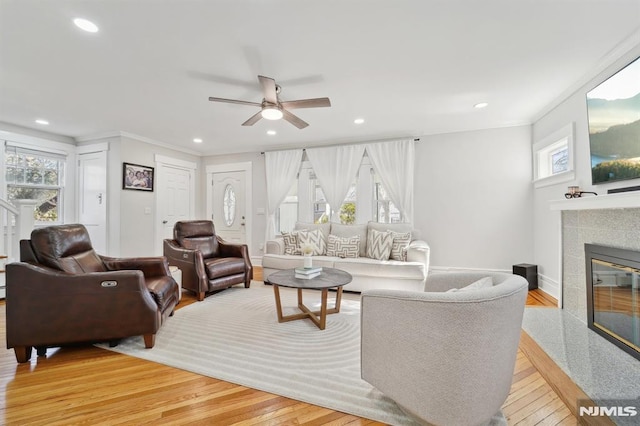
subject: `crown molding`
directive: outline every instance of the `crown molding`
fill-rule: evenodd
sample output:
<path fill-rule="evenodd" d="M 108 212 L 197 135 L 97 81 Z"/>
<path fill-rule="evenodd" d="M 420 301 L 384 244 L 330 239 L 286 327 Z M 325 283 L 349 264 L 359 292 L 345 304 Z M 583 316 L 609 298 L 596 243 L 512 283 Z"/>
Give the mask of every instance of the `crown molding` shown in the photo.
<path fill-rule="evenodd" d="M 598 60 L 594 66 L 579 79 L 570 86 L 564 91 L 553 101 L 535 115 L 532 119 L 532 123 L 535 123 L 541 119 L 566 100 L 599 76 L 599 75 L 618 62 L 623 60 L 629 62 L 634 58 L 627 58 L 627 56 L 632 56 L 637 57 L 640 53 L 640 27 L 639 27 Z"/>
<path fill-rule="evenodd" d="M 204 154 L 201 152 L 181 147 L 142 136 L 132 133 L 121 131 L 114 131 L 108 132 L 84 136 L 75 138 L 76 142 L 85 142 L 111 138 L 117 138 L 124 137 L 149 144 L 154 145 L 173 150 L 200 157 Z"/>

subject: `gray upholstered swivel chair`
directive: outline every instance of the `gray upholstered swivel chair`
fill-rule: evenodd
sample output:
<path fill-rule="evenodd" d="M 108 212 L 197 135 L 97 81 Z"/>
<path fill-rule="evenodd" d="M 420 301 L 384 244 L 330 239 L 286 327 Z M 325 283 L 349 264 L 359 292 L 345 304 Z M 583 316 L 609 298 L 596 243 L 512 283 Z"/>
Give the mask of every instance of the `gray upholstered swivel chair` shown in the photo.
<path fill-rule="evenodd" d="M 509 394 L 515 364 L 528 285 L 524 278 L 512 274 L 462 273 L 430 274 L 425 285 L 426 292 L 416 292 L 389 290 L 370 290 L 362 293 L 361 321 L 361 377 L 393 400 L 408 414 L 420 421 L 438 425 L 486 425 L 500 409 Z M 494 284 L 489 287 L 465 291 L 446 292 L 454 287 L 459 289 L 490 275 Z"/>

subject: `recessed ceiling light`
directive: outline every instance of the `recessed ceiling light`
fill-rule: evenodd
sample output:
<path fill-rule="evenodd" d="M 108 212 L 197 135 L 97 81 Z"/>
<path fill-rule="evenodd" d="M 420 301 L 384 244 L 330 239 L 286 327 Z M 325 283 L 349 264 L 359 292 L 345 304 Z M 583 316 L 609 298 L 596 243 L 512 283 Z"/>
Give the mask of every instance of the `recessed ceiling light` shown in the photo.
<path fill-rule="evenodd" d="M 97 25 L 90 21 L 82 18 L 75 18 L 73 21 L 76 26 L 85 31 L 93 33 L 98 32 L 99 29 L 98 29 Z"/>
<path fill-rule="evenodd" d="M 37 119 L 34 121 L 38 124 L 43 125 L 48 125 L 50 124 L 49 121 L 42 119 Z"/>
<path fill-rule="evenodd" d="M 193 141 L 195 143 L 201 143 L 204 141 L 200 138 L 194 138 Z"/>
<path fill-rule="evenodd" d="M 275 135 L 278 133 L 274 130 L 268 130 L 267 133 L 269 135 Z"/>
<path fill-rule="evenodd" d="M 358 118 L 354 120 L 355 125 L 356 124 L 360 124 L 364 123 L 365 120 L 362 118 Z"/>
<path fill-rule="evenodd" d="M 474 108 L 479 109 L 481 109 L 487 107 L 489 104 L 486 102 L 482 102 L 474 105 Z"/>

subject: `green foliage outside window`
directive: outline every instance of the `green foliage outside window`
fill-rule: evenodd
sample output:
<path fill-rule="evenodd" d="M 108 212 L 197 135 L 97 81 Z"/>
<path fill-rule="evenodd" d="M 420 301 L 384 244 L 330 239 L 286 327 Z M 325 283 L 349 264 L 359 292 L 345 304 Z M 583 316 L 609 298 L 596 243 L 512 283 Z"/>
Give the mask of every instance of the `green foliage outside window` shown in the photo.
<path fill-rule="evenodd" d="M 356 206 L 354 202 L 346 202 L 341 206 L 340 213 L 340 220 L 342 224 L 354 224 L 356 217 Z"/>
<path fill-rule="evenodd" d="M 64 166 L 64 161 L 56 158 L 49 158 L 44 154 L 40 156 L 7 150 L 5 154 L 7 191 L 8 201 L 23 199 L 34 199 L 39 201 L 34 210 L 34 219 L 39 222 L 55 222 L 59 220 L 60 216 L 59 199 L 60 201 L 62 173 Z"/>

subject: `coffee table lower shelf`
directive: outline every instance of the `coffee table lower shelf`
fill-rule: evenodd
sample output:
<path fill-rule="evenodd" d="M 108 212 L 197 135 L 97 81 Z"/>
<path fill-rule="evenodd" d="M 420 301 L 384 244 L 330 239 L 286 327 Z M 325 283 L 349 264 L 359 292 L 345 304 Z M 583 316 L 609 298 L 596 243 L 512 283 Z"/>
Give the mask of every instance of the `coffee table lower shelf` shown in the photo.
<path fill-rule="evenodd" d="M 278 284 L 272 284 L 275 297 L 277 312 L 277 317 L 279 323 L 308 318 L 321 330 L 324 330 L 326 326 L 326 316 L 329 314 L 339 313 L 343 289 L 343 286 L 337 286 L 337 292 L 334 307 L 329 309 L 327 308 L 328 300 L 328 288 L 321 289 L 321 309 L 318 311 L 313 311 L 303 304 L 302 289 L 298 288 L 297 293 L 298 308 L 302 311 L 301 313 L 283 316 L 279 288 Z"/>

